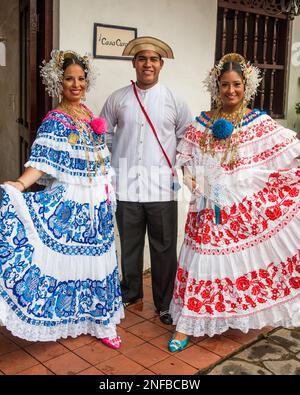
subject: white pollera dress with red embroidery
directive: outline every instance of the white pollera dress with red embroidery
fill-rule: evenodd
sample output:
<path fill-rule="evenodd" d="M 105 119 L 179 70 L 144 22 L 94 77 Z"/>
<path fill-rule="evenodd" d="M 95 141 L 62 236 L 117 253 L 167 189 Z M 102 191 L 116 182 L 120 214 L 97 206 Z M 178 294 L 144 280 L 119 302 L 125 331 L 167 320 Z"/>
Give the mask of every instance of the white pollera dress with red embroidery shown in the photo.
<path fill-rule="evenodd" d="M 196 336 L 220 334 L 230 328 L 237 328 L 244 332 L 266 326 L 300 326 L 300 175 L 299 162 L 296 158 L 300 155 L 300 141 L 296 138 L 296 133 L 281 126 L 264 113 L 254 109 L 243 119 L 238 150 L 238 159 L 233 169 L 224 164 L 213 169 L 206 165 L 209 159 L 215 160 L 219 163 L 225 151 L 221 144 L 217 146 L 214 157 L 200 150 L 199 142 L 211 118 L 204 111 L 188 129 L 178 147 L 177 165 L 204 169 L 204 182 L 211 187 L 210 195 L 197 199 L 192 196 L 185 228 L 185 236 L 180 254 L 173 298 L 170 310 L 177 331 Z M 215 201 L 222 202 L 220 223 L 216 225 L 215 208 Z M 224 198 L 217 199 L 218 191 Z"/>

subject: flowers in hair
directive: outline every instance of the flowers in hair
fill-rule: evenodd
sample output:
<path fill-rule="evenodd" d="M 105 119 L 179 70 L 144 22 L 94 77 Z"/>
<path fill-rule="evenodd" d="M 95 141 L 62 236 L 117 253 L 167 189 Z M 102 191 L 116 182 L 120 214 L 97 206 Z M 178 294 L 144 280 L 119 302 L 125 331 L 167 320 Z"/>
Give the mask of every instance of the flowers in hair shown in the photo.
<path fill-rule="evenodd" d="M 96 134 L 103 134 L 106 132 L 107 128 L 107 123 L 105 119 L 106 118 L 100 117 L 96 118 L 94 118 L 90 123 L 90 125 L 93 130 Z"/>
<path fill-rule="evenodd" d="M 42 62 L 42 66 L 40 66 L 40 74 L 42 78 L 42 82 L 45 86 L 46 91 L 48 92 L 49 96 L 55 97 L 59 97 L 62 91 L 62 87 L 63 71 L 58 65 L 56 59 L 57 54 L 58 50 L 53 50 L 51 53 L 51 58 L 49 62 L 46 62 L 44 59 Z"/>
<path fill-rule="evenodd" d="M 213 123 L 212 128 L 212 132 L 213 136 L 217 139 L 225 139 L 231 135 L 234 129 L 234 125 L 230 122 L 223 118 L 220 118 Z"/>
<path fill-rule="evenodd" d="M 210 94 L 213 101 L 217 103 L 219 96 L 219 87 L 218 82 L 225 63 L 232 61 L 239 63 L 242 71 L 245 84 L 245 90 L 244 97 L 246 102 L 250 102 L 254 97 L 256 95 L 257 89 L 262 79 L 260 74 L 260 70 L 249 62 L 246 62 L 244 58 L 240 54 L 225 54 L 219 62 L 213 69 L 212 68 L 203 82 L 206 89 Z"/>
<path fill-rule="evenodd" d="M 64 60 L 72 54 L 76 58 L 82 62 L 85 67 L 86 79 L 86 91 L 89 91 L 90 88 L 95 86 L 95 82 L 98 74 L 97 70 L 92 63 L 90 55 L 82 56 L 72 51 L 64 51 L 55 49 L 51 51 L 51 52 L 49 61 L 43 60 L 40 69 L 41 78 L 46 90 L 50 96 L 59 98 L 62 94 L 63 86 L 62 88 L 63 75 L 64 73 L 63 68 Z"/>

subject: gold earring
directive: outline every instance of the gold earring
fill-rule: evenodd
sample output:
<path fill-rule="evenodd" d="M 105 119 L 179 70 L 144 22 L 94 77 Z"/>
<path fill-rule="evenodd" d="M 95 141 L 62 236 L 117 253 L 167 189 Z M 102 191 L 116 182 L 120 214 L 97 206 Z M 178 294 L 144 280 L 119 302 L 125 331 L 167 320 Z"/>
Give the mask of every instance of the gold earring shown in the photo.
<path fill-rule="evenodd" d="M 217 96 L 216 101 L 216 106 L 218 110 L 221 109 L 223 104 L 222 103 L 221 97 L 219 96 Z"/>

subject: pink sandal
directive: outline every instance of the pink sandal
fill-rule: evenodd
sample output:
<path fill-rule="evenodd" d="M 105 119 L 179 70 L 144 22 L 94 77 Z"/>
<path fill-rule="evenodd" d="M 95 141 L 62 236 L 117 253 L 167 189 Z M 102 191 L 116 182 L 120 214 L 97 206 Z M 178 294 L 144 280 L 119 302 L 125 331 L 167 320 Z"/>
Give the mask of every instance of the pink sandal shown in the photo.
<path fill-rule="evenodd" d="M 120 336 L 117 336 L 113 338 L 103 338 L 99 340 L 103 341 L 101 342 L 111 348 L 115 349 L 119 349 L 121 345 L 121 341 L 122 343 Z"/>

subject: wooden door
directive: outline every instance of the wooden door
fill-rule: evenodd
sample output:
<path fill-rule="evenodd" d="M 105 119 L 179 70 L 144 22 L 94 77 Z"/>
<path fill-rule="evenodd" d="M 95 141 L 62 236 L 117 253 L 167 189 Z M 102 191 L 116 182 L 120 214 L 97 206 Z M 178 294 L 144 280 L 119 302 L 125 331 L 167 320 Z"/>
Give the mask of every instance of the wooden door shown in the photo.
<path fill-rule="evenodd" d="M 39 74 L 39 66 L 44 58 L 48 60 L 52 49 L 53 15 L 53 0 L 20 0 L 20 112 L 18 120 L 19 126 L 20 173 L 24 171 L 24 164 L 28 158 L 31 146 L 35 138 L 37 129 L 39 125 L 46 113 L 51 107 L 51 101 L 47 96 Z"/>
<path fill-rule="evenodd" d="M 36 45 L 37 23 L 36 4 L 37 0 L 20 0 L 20 112 L 18 120 L 19 126 L 19 138 L 20 160 L 20 175 L 23 171 L 23 165 L 28 159 L 30 147 L 34 138 L 36 130 Z"/>

